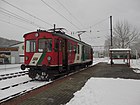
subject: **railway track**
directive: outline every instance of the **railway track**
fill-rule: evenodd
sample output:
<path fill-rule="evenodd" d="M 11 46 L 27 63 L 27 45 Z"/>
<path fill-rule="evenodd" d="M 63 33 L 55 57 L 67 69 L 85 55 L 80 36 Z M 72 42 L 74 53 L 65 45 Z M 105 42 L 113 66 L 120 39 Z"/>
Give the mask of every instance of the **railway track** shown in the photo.
<path fill-rule="evenodd" d="M 28 92 L 40 87 L 41 86 L 45 85 L 50 82 L 44 82 L 46 81 L 42 82 L 31 80 L 26 74 L 25 76 L 14 78 L 6 80 L 0 81 L 0 103 L 4 102 L 8 100 L 21 95 Z"/>
<path fill-rule="evenodd" d="M 6 70 L 13 69 L 20 68 L 20 66 L 15 66 L 7 67 L 6 65 L 2 65 L 0 69 L 1 70 Z"/>
<path fill-rule="evenodd" d="M 9 79 L 21 76 L 27 75 L 28 73 L 28 71 L 20 71 L 22 72 L 18 72 L 5 74 L 0 75 L 0 82 L 2 80 Z"/>
<path fill-rule="evenodd" d="M 0 87 L 0 93 L 5 94 L 10 92 L 10 94 L 4 95 L 0 95 L 0 103 L 2 103 L 14 98 L 22 95 L 23 94 L 24 94 L 37 89 L 44 86 L 49 86 L 51 84 L 56 82 L 60 80 L 60 81 L 66 79 L 64 78 L 70 77 L 70 76 L 75 74 L 88 68 L 83 68 L 85 69 L 81 69 L 77 71 L 70 73 L 67 75 L 65 75 L 56 79 L 52 81 L 46 82 L 48 81 L 36 81 L 32 80 L 26 75 L 21 77 L 13 78 L 11 78 L 16 80 L 11 80 L 11 79 L 0 81 L 1 82 L 10 80 L 8 81 L 14 81 L 14 83 L 10 82 L 12 83 L 10 84 L 9 85 Z M 17 79 L 18 81 L 18 82 L 16 81 Z"/>

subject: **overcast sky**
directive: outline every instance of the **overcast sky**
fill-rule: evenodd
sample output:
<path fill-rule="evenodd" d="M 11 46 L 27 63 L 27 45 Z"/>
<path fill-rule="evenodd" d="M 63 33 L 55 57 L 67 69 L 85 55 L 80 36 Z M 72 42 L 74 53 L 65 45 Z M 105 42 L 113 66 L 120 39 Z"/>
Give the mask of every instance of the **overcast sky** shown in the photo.
<path fill-rule="evenodd" d="M 67 29 L 67 33 L 69 33 L 79 31 L 87 31 L 85 34 L 81 35 L 82 40 L 94 46 L 97 46 L 104 45 L 104 41 L 106 37 L 110 35 L 109 30 L 109 17 L 113 15 L 113 25 L 118 21 L 123 21 L 125 20 L 132 25 L 138 28 L 139 31 L 140 27 L 140 12 L 139 14 L 140 6 L 140 0 L 0 0 L 0 37 L 2 37 L 10 39 L 14 39 L 18 40 L 23 41 L 23 36 L 25 33 L 33 31 L 39 28 L 44 29 L 49 29 L 53 27 L 53 24 L 56 24 L 57 27 L 63 27 Z M 76 33 L 75 35 L 70 35 L 77 38 L 78 38 Z M 16 18 L 15 16 L 16 13 Z M 20 18 L 23 17 L 22 19 Z M 16 19 L 19 18 L 21 19 Z M 25 21 L 26 18 L 26 23 Z"/>

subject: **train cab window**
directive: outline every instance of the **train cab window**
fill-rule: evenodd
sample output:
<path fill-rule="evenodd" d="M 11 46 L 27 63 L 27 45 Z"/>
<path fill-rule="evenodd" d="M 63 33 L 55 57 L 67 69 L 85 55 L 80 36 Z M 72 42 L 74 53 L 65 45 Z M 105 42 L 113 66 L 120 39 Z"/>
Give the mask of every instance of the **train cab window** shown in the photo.
<path fill-rule="evenodd" d="M 26 43 L 26 52 L 35 52 L 36 50 L 36 44 L 35 40 L 27 40 Z"/>
<path fill-rule="evenodd" d="M 51 52 L 52 50 L 52 39 L 39 39 L 39 43 L 38 47 L 39 45 L 38 52 Z"/>

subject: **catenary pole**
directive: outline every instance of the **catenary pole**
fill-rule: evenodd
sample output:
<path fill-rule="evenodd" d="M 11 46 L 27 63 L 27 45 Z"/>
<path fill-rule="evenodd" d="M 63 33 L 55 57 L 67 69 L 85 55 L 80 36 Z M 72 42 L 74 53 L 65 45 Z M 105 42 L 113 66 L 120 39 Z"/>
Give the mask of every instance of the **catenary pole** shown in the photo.
<path fill-rule="evenodd" d="M 112 37 L 112 16 L 110 16 L 110 31 L 111 43 L 111 50 L 113 48 Z M 111 62 L 110 61 L 111 65 L 113 64 L 112 53 L 113 52 L 110 52 Z"/>

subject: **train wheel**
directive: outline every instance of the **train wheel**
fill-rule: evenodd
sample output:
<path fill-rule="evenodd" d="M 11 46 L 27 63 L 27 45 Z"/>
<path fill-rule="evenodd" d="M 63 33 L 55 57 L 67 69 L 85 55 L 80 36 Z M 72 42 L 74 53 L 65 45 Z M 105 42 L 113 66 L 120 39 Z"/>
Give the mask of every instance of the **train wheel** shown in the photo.
<path fill-rule="evenodd" d="M 28 74 L 30 78 L 35 79 L 37 75 L 36 71 L 32 69 L 30 69 L 29 72 L 29 74 Z"/>
<path fill-rule="evenodd" d="M 37 73 L 36 77 L 34 78 L 37 80 L 44 81 L 48 81 L 48 74 L 44 73 L 46 72 L 40 72 L 42 73 Z"/>

